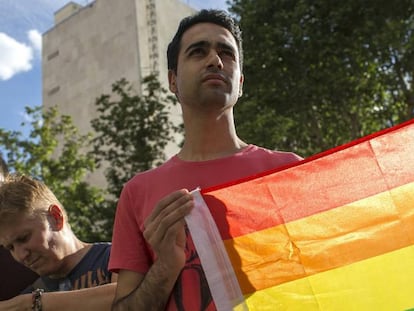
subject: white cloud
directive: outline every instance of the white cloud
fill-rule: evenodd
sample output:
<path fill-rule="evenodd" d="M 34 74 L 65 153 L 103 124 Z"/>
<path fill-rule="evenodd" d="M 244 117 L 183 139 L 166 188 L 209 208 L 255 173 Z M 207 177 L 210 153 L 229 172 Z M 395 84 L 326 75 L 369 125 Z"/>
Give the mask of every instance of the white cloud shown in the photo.
<path fill-rule="evenodd" d="M 33 68 L 31 62 L 33 59 L 33 49 L 25 44 L 21 43 L 10 37 L 7 34 L 0 32 L 0 80 L 7 80 L 16 74 L 23 71 L 28 71 Z"/>
<path fill-rule="evenodd" d="M 28 32 L 27 34 L 30 41 L 35 50 L 39 51 L 40 53 L 42 46 L 42 37 L 39 31 L 33 29 L 29 31 Z"/>

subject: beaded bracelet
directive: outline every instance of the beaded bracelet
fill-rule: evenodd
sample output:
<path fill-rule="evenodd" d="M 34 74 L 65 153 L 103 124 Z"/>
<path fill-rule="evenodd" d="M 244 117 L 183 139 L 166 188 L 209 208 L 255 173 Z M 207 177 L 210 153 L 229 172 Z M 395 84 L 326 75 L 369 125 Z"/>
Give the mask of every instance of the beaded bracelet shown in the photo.
<path fill-rule="evenodd" d="M 45 290 L 41 289 L 38 288 L 32 292 L 32 308 L 30 308 L 34 311 L 42 311 L 42 306 L 41 297 L 44 291 Z"/>

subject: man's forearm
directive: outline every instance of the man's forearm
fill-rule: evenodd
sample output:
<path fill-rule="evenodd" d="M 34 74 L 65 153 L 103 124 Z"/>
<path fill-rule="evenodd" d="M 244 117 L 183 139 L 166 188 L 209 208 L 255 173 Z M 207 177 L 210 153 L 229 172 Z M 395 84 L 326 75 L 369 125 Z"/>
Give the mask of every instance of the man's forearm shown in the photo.
<path fill-rule="evenodd" d="M 42 309 L 44 311 L 55 311 L 53 310 L 68 311 L 76 310 L 83 311 L 101 311 L 110 310 L 115 293 L 116 283 L 112 283 L 105 285 L 77 290 L 70 291 L 52 292 L 43 293 L 41 297 Z M 0 310 L 32 310 L 32 294 L 23 294 L 6 301 L 0 302 Z"/>
<path fill-rule="evenodd" d="M 115 295 L 116 283 L 111 283 L 100 286 L 65 292 L 55 292 L 42 294 L 42 310 L 46 311 L 61 310 L 59 311 L 72 310 L 99 311 L 110 310 L 113 299 Z"/>
<path fill-rule="evenodd" d="M 156 261 L 147 273 L 142 281 L 130 294 L 115 301 L 112 306 L 112 311 L 137 310 L 150 310 L 152 311 L 165 310 L 169 298 L 173 289 L 175 283 L 181 271 L 172 271 L 166 268 L 158 261 Z"/>

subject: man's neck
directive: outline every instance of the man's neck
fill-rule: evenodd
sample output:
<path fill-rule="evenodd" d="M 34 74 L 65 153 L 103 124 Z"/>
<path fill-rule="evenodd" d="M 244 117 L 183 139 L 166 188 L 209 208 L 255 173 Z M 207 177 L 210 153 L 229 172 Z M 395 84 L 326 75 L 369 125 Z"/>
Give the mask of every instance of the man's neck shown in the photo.
<path fill-rule="evenodd" d="M 220 117 L 207 117 L 201 118 L 197 116 L 185 120 L 185 132 L 186 132 L 184 145 L 178 155 L 179 158 L 186 161 L 203 161 L 215 159 L 228 156 L 238 152 L 247 146 L 247 143 L 243 142 L 237 135 L 233 121 L 232 114 L 227 115 L 223 115 Z"/>
<path fill-rule="evenodd" d="M 189 145 L 185 143 L 178 155 L 179 158 L 185 161 L 205 161 L 212 160 L 229 156 L 235 154 L 239 152 L 247 146 L 247 144 L 236 137 L 235 141 L 230 143 L 221 145 L 217 143 L 213 143 L 202 145 Z"/>
<path fill-rule="evenodd" d="M 51 278 L 60 278 L 64 277 L 79 263 L 89 250 L 92 245 L 79 240 L 72 232 L 72 237 L 66 237 L 65 246 L 63 246 L 65 249 L 65 254 L 62 260 L 62 265 L 60 269 L 53 275 L 48 276 Z"/>

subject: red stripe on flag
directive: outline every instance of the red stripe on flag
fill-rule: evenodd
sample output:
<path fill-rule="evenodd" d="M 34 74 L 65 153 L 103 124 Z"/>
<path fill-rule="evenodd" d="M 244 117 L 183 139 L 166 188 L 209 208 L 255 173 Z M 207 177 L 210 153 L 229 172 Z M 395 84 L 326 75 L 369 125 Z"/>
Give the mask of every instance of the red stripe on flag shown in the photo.
<path fill-rule="evenodd" d="M 371 140 L 361 140 L 359 144 L 351 144 L 346 148 L 338 148 L 334 153 L 326 153 L 320 157 L 316 157 L 311 161 L 305 161 L 299 165 L 280 171 L 244 182 L 220 188 L 202 190 L 206 202 L 209 207 L 224 240 L 268 228 L 335 208 L 386 191 L 391 188 L 405 184 L 413 178 L 412 173 L 414 169 L 414 122 L 410 122 L 402 126 L 384 131 L 384 135 L 373 135 Z"/>

